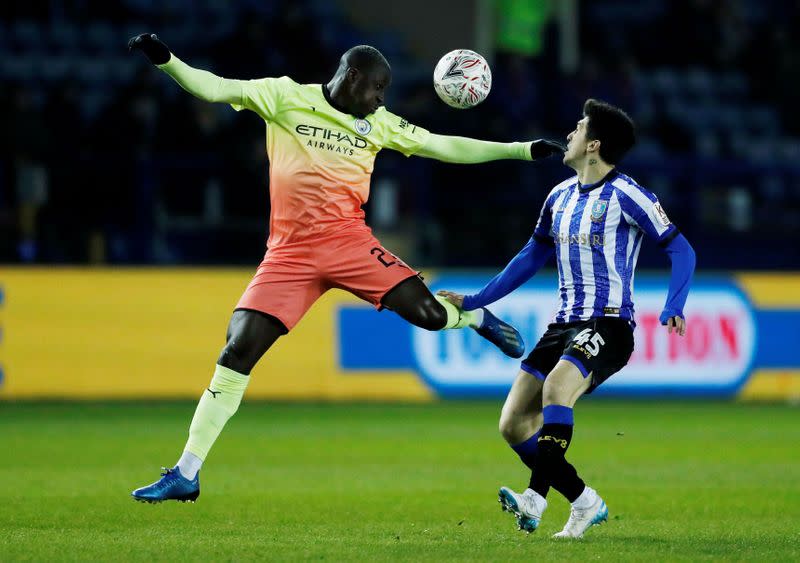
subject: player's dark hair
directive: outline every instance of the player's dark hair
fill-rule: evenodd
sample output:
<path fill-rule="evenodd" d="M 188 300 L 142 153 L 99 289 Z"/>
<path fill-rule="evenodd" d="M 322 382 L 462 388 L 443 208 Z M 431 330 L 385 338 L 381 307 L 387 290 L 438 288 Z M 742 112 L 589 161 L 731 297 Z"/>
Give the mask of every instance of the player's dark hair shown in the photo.
<path fill-rule="evenodd" d="M 346 51 L 342 57 L 342 62 L 348 66 L 366 72 L 376 69 L 384 68 L 388 70 L 391 68 L 387 60 L 378 49 L 368 45 L 358 45 Z"/>
<path fill-rule="evenodd" d="M 600 140 L 599 154 L 604 161 L 610 164 L 617 164 L 636 142 L 635 133 L 635 125 L 631 118 L 621 109 L 605 102 L 594 99 L 587 99 L 583 108 L 583 115 L 589 118 L 585 135 L 588 140 Z"/>

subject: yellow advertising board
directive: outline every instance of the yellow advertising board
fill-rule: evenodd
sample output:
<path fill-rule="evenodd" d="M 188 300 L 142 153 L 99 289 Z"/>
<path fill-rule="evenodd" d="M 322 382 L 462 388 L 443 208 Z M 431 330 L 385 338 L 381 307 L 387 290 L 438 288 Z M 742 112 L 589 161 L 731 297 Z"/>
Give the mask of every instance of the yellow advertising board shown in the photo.
<path fill-rule="evenodd" d="M 0 386 L 0 399 L 67 398 L 183 398 L 199 396 L 210 379 L 218 355 L 224 344 L 227 323 L 233 308 L 250 279 L 252 271 L 233 269 L 108 269 L 0 268 L 0 283 L 4 296 L 0 311 L 0 361 L 5 379 Z M 295 399 L 399 400 L 428 401 L 433 395 L 412 371 L 342 374 L 335 361 L 337 333 L 333 311 L 339 303 L 360 302 L 357 298 L 336 289 L 327 293 L 288 336 L 282 337 L 255 368 L 247 394 L 248 398 Z M 372 344 L 369 333 L 363 335 L 365 345 Z"/>
<path fill-rule="evenodd" d="M 243 269 L 65 268 L 0 268 L 0 399 L 92 399 L 191 398 L 199 396 L 212 376 L 231 312 L 253 272 Z M 370 306 L 347 293 L 333 289 L 318 301 L 290 334 L 281 338 L 254 369 L 247 398 L 286 400 L 320 400 L 429 401 L 439 397 L 503 397 L 519 365 L 504 357 L 469 330 L 434 333 L 411 328 L 390 312 L 376 313 Z M 598 390 L 598 394 L 738 396 L 747 399 L 800 399 L 800 274 L 741 274 L 696 280 L 687 310 L 689 333 L 680 342 L 667 335 L 657 320 L 666 292 L 664 275 L 637 281 L 637 349 L 628 367 Z M 492 307 L 524 330 L 529 351 L 551 316 L 552 279 L 535 280 Z M 433 279 L 434 284 L 470 292 L 485 283 L 486 275 L 462 273 Z"/>

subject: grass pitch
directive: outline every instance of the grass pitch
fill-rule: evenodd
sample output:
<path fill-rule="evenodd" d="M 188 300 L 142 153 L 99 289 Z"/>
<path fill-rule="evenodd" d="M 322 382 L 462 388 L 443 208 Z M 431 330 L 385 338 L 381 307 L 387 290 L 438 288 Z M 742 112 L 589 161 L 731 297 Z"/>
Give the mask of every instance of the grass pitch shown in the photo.
<path fill-rule="evenodd" d="M 524 489 L 528 473 L 496 432 L 498 403 L 447 403 L 431 405 L 273 405 L 246 402 L 229 424 L 201 473 L 202 494 L 197 504 L 140 505 L 129 498 L 131 489 L 157 479 L 159 465 L 173 465 L 181 449 L 195 404 L 0 404 L 0 560 L 335 560 L 474 561 L 624 559 L 647 560 L 799 560 L 800 552 L 800 411 L 794 407 L 709 403 L 614 402 L 589 399 L 576 409 L 576 436 L 568 454 L 586 480 L 604 496 L 610 510 L 609 524 L 591 529 L 582 541 L 562 542 L 549 538 L 566 522 L 568 503 L 553 491 L 540 529 L 530 536 L 517 531 L 513 517 L 500 511 L 495 495 L 500 484 Z"/>

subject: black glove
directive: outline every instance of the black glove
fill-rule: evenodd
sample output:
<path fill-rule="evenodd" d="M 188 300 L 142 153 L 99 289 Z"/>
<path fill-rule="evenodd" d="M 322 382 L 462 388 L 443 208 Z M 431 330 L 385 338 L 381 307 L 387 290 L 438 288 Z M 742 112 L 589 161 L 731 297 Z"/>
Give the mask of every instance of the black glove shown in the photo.
<path fill-rule="evenodd" d="M 539 139 L 532 142 L 530 151 L 532 159 L 535 160 L 541 159 L 556 154 L 563 154 L 566 150 L 566 145 L 557 141 L 543 139 Z"/>
<path fill-rule="evenodd" d="M 163 42 L 158 39 L 157 35 L 148 33 L 144 33 L 129 39 L 128 46 L 129 51 L 136 49 L 140 50 L 149 59 L 152 64 L 157 65 L 165 64 L 170 60 L 171 56 L 170 50 Z"/>

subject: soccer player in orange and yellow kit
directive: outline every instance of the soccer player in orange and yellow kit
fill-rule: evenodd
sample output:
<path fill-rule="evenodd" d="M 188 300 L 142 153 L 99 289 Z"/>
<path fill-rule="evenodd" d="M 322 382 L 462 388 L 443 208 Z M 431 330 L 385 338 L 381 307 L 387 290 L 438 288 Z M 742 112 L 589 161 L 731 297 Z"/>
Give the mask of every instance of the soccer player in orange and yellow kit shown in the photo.
<path fill-rule="evenodd" d="M 357 46 L 343 54 L 337 72 L 327 84 L 298 84 L 288 77 L 230 81 L 182 63 L 154 34 L 142 34 L 129 40 L 129 49 L 142 51 L 148 59 L 198 98 L 256 112 L 267 124 L 267 152 L 270 164 L 270 232 L 265 257 L 234 310 L 223 349 L 208 389 L 203 393 L 190 426 L 188 442 L 176 466 L 165 471 L 157 482 L 132 492 L 134 499 L 151 503 L 166 500 L 194 501 L 199 495 L 199 469 L 227 420 L 236 412 L 255 364 L 280 336 L 289 332 L 318 298 L 330 288 L 344 289 L 380 308 L 390 309 L 412 324 L 430 330 L 471 327 L 512 357 L 520 357 L 525 349 L 519 332 L 484 309 L 465 312 L 443 298 L 434 297 L 414 270 L 382 246 L 365 223 L 362 206 L 367 200 L 375 156 L 384 148 L 449 162 L 474 163 L 502 159 L 532 160 L 563 152 L 563 146 L 547 139 L 524 143 L 497 143 L 434 134 L 387 111 L 382 103 L 391 82 L 391 67 L 379 51 L 369 46 Z"/>

